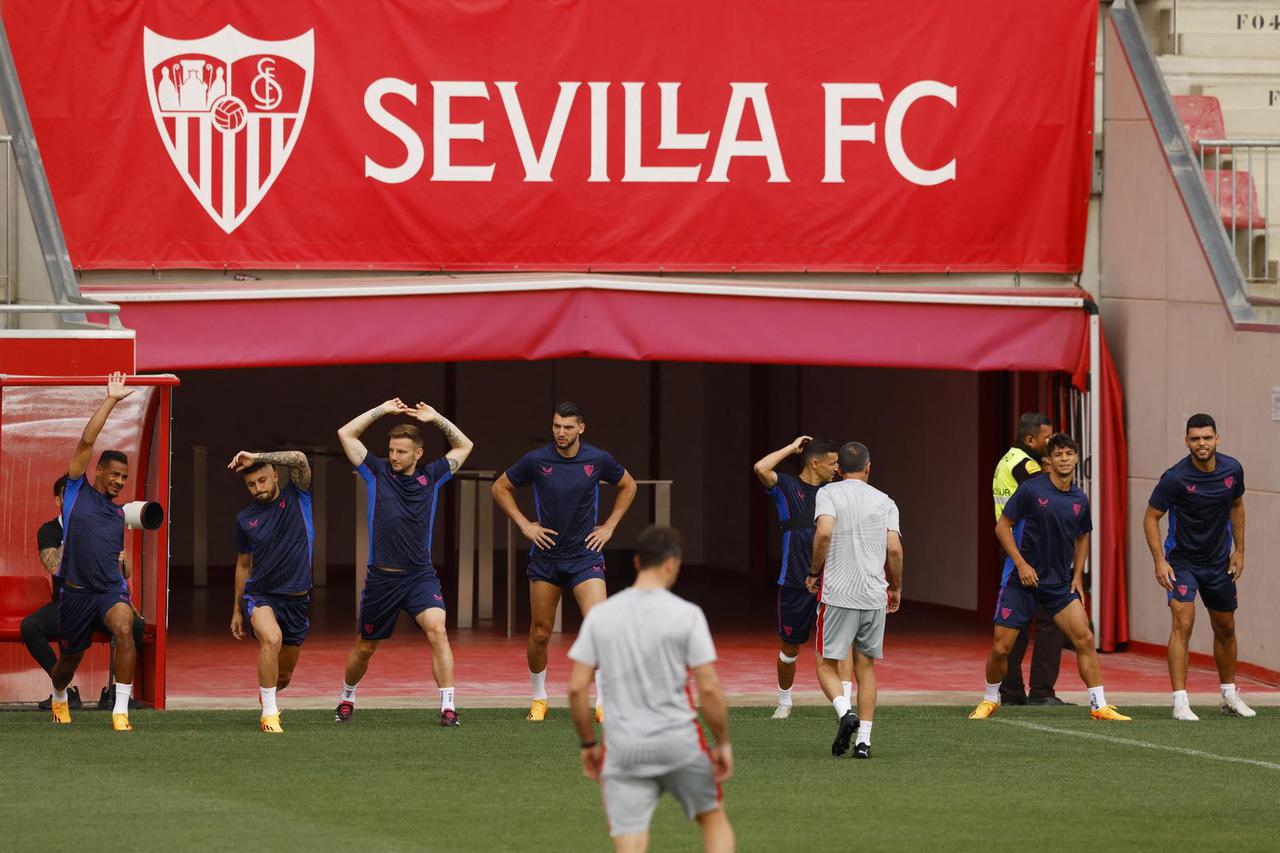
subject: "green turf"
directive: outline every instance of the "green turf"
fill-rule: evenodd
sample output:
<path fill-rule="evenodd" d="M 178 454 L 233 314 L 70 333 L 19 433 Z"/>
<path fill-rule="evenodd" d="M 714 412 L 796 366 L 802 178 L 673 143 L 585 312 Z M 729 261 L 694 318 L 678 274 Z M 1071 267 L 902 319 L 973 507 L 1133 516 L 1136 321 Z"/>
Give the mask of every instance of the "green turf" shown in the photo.
<path fill-rule="evenodd" d="M 55 728 L 42 713 L 0 713 L 0 762 L 8 781 L 0 805 L 0 849 L 18 851 L 89 845 L 130 850 L 475 850 L 573 851 L 609 848 L 598 790 L 578 772 L 576 741 L 564 711 L 554 709 L 545 725 L 526 724 L 519 710 L 463 710 L 463 727 L 444 731 L 428 712 L 362 709 L 351 724 L 338 726 L 327 711 L 286 711 L 284 737 L 259 734 L 254 715 L 238 712 L 135 712 L 132 734 L 111 733 L 106 713 L 81 711 L 72 726 Z M 789 722 L 770 721 L 768 709 L 734 709 L 731 724 L 737 765 L 725 802 L 742 850 L 1154 850 L 1275 850 L 1280 785 L 1280 709 L 1263 708 L 1255 720 L 1226 719 L 1204 707 L 1200 724 L 1176 724 L 1164 708 L 1133 709 L 1134 724 L 1092 723 L 1082 709 L 1005 709 L 991 722 L 969 722 L 960 708 L 887 707 L 877 717 L 872 761 L 834 760 L 829 752 L 835 716 L 826 708 L 800 708 Z M 1014 720 L 1274 763 L 1273 769 L 1020 728 Z M 660 807 L 652 828 L 653 850 L 698 850 L 696 831 L 669 799 Z"/>

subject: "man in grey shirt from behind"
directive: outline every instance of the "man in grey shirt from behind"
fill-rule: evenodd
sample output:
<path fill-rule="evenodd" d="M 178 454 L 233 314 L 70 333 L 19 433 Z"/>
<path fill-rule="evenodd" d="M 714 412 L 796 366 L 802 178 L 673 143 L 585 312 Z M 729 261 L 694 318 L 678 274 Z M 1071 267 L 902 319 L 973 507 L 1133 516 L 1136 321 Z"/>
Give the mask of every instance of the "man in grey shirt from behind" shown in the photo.
<path fill-rule="evenodd" d="M 569 685 L 570 712 L 581 741 L 581 759 L 584 775 L 600 782 L 615 852 L 647 850 L 650 820 L 663 791 L 672 794 L 700 827 L 704 851 L 733 851 L 734 834 L 721 804 L 721 785 L 732 773 L 732 754 L 728 736 L 727 704 L 714 665 L 716 654 L 702 609 L 669 592 L 680 571 L 683 543 L 677 530 L 652 525 L 639 535 L 634 559 L 637 575 L 633 586 L 608 598 L 589 612 L 568 655 L 574 663 Z M 608 696 L 609 712 L 605 725 L 605 749 L 597 742 L 588 694 L 597 667 L 600 673 L 600 690 Z M 697 686 L 704 716 L 716 743 L 707 748 L 688 686 L 690 672 Z"/>

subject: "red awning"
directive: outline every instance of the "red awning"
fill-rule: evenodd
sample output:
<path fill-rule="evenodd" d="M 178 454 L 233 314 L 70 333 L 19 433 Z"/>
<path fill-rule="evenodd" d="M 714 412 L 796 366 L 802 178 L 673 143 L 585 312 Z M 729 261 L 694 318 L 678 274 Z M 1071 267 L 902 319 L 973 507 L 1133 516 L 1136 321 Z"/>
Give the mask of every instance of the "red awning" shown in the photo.
<path fill-rule="evenodd" d="M 1082 290 L 1036 288 L 987 290 L 853 290 L 837 287 L 781 287 L 758 283 L 669 282 L 665 280 L 588 277 L 545 280 L 536 278 L 478 283 L 415 279 L 356 282 L 327 281 L 215 292 L 204 289 L 94 293 L 99 298 L 120 303 L 122 323 L 137 331 L 137 369 L 146 371 L 340 364 L 545 359 L 583 357 L 629 360 L 696 361 L 992 371 L 1062 371 L 1083 389 L 1089 376 L 1089 302 Z M 1105 650 L 1127 640 L 1124 559 L 1124 442 L 1120 386 L 1104 342 L 1101 369 L 1101 442 L 1103 511 L 1100 639 Z"/>

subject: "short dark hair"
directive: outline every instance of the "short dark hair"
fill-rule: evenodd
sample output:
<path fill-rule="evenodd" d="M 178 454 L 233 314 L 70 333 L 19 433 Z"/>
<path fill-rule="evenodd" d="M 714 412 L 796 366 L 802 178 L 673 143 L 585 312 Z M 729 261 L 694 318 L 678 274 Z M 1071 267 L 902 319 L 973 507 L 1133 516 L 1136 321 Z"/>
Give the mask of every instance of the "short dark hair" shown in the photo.
<path fill-rule="evenodd" d="M 102 451 L 97 464 L 98 467 L 104 467 L 112 462 L 118 462 L 124 465 L 128 466 L 128 457 L 124 452 L 117 450 L 110 449 Z"/>
<path fill-rule="evenodd" d="M 581 408 L 577 403 L 566 401 L 558 404 L 554 410 L 554 415 L 564 418 L 577 418 L 580 422 L 585 423 L 585 417 Z"/>
<path fill-rule="evenodd" d="M 1186 423 L 1186 432 L 1196 428 L 1212 428 L 1215 434 L 1217 433 L 1216 423 L 1214 419 L 1211 415 L 1203 413 L 1198 413 L 1191 416 Z"/>
<path fill-rule="evenodd" d="M 1016 430 L 1016 441 L 1019 446 L 1025 445 L 1027 440 L 1035 437 L 1043 426 L 1052 426 L 1051 421 L 1045 414 L 1036 412 L 1026 412 L 1019 417 Z"/>
<path fill-rule="evenodd" d="M 424 443 L 421 433 L 415 425 L 411 424 L 398 424 L 390 430 L 388 437 L 389 439 L 404 438 L 408 439 L 417 447 L 422 447 Z"/>
<path fill-rule="evenodd" d="M 839 453 L 838 445 L 833 440 L 822 438 L 814 438 L 805 444 L 802 453 L 802 463 L 807 464 L 810 459 L 823 457 L 831 453 Z"/>
<path fill-rule="evenodd" d="M 870 460 L 869 449 L 864 445 L 855 441 L 850 441 L 841 446 L 839 450 L 839 467 L 845 473 L 859 473 L 866 469 Z"/>
<path fill-rule="evenodd" d="M 655 568 L 670 558 L 682 558 L 683 540 L 678 530 L 671 527 L 652 525 L 645 528 L 637 538 L 636 551 L 640 569 Z"/>
<path fill-rule="evenodd" d="M 262 460 L 255 461 L 240 472 L 244 478 L 259 471 L 265 467 L 274 467 L 269 463 Z"/>
<path fill-rule="evenodd" d="M 1077 453 L 1079 452 L 1079 446 L 1075 439 L 1065 433 L 1056 433 L 1049 438 L 1044 455 L 1049 458 L 1056 449 L 1068 449 Z"/>
<path fill-rule="evenodd" d="M 53 484 L 53 493 L 55 497 L 60 497 L 63 495 L 68 476 L 65 474 L 55 480 Z"/>

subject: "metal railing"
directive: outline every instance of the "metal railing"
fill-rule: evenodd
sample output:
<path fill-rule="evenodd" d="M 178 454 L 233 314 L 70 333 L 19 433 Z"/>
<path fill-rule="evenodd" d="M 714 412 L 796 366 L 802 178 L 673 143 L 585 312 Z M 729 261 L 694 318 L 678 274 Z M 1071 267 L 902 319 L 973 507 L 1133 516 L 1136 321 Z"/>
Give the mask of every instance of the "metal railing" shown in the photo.
<path fill-rule="evenodd" d="M 1202 173 L 1208 174 L 1207 166 L 1219 176 L 1207 189 L 1219 212 L 1224 235 L 1236 251 L 1247 282 L 1264 282 L 1275 281 L 1270 268 L 1271 253 L 1270 228 L 1273 222 L 1273 210 L 1270 204 L 1270 161 L 1280 149 L 1280 140 L 1246 139 L 1201 139 L 1199 161 Z M 1222 178 L 1227 175 L 1226 189 Z"/>

